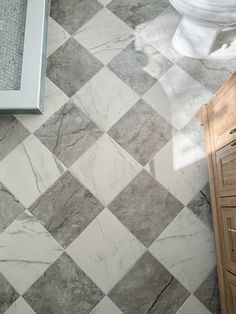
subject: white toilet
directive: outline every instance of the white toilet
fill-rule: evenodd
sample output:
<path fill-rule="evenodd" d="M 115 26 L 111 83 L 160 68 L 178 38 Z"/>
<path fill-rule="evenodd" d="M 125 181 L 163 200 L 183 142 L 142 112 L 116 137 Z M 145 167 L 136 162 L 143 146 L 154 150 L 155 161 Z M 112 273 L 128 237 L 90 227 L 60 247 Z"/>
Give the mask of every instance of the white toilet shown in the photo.
<path fill-rule="evenodd" d="M 236 58 L 236 0 L 170 0 L 170 2 L 175 9 L 183 16 L 172 40 L 172 43 L 175 49 L 186 56 L 197 58 Z M 235 28 L 235 38 L 232 39 L 232 33 L 230 43 L 227 43 L 217 50 L 213 51 L 214 44 L 219 33 L 231 28 L 231 29 Z"/>

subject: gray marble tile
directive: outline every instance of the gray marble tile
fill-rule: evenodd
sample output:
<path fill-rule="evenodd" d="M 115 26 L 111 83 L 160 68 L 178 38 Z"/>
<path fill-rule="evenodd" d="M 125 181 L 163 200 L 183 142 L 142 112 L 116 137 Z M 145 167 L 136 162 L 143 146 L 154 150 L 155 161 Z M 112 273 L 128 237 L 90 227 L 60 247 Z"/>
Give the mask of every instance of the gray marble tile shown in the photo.
<path fill-rule="evenodd" d="M 138 38 L 137 40 L 132 42 L 119 54 L 108 64 L 108 67 L 122 80 L 128 85 L 134 89 L 139 95 L 142 95 L 149 90 L 164 73 L 171 67 L 172 63 L 159 52 L 155 50 L 148 44 L 142 39 Z"/>
<path fill-rule="evenodd" d="M 69 101 L 50 118 L 37 130 L 36 130 L 35 134 L 46 147 L 55 155 L 67 166 L 69 166 L 80 157 L 82 153 L 83 153 L 99 138 L 102 133 L 92 121 L 86 116 L 80 110 L 76 105 Z"/>
<path fill-rule="evenodd" d="M 191 209 L 194 214 L 198 217 L 208 226 L 212 229 L 212 211 L 210 201 L 210 195 L 209 186 L 207 183 L 207 185 L 200 190 L 200 191 L 195 197 L 187 206 L 190 210 Z"/>
<path fill-rule="evenodd" d="M 18 297 L 18 295 L 17 293 L 11 286 L 4 277 L 3 277 L 0 272 L 0 314 L 3 314 L 12 304 Z"/>
<path fill-rule="evenodd" d="M 147 251 L 129 272 L 114 288 L 110 293 L 109 296 L 112 300 L 121 310 L 125 314 L 141 314 L 145 313 L 154 314 L 164 314 L 162 313 L 174 314 L 187 298 L 190 293 Z"/>
<path fill-rule="evenodd" d="M 171 194 L 144 170 L 117 196 L 117 197 L 108 207 L 121 221 L 147 248 L 157 237 L 180 211 L 184 206 Z"/>
<path fill-rule="evenodd" d="M 122 20 L 126 23 L 133 28 L 135 28 L 140 25 L 149 22 L 157 17 L 168 5 L 168 0 L 148 0 L 144 1 L 140 0 L 113 0 L 108 6 L 108 8 Z"/>
<path fill-rule="evenodd" d="M 0 233 L 12 222 L 13 222 L 16 217 L 24 211 L 24 208 L 19 201 L 15 198 L 13 194 L 0 183 Z"/>
<path fill-rule="evenodd" d="M 201 285 L 194 294 L 208 309 L 212 314 L 220 314 L 221 312 L 219 300 L 219 292 L 218 283 L 217 272 L 216 267 L 207 278 Z"/>
<path fill-rule="evenodd" d="M 30 134 L 28 130 L 12 115 L 0 115 L 0 160 L 1 160 L 9 153 L 19 144 Z"/>
<path fill-rule="evenodd" d="M 51 7 L 50 16 L 54 19 L 64 28 L 71 34 L 77 30 L 85 23 L 95 15 L 103 6 L 96 0 L 66 0 L 68 1 L 60 0 L 51 0 Z"/>
<path fill-rule="evenodd" d="M 211 92 L 215 93 L 228 78 L 235 72 L 236 66 L 236 59 L 224 60 L 205 60 L 188 58 L 184 57 L 178 64 L 189 73 L 192 77 L 198 81 Z"/>
<path fill-rule="evenodd" d="M 82 271 L 71 259 L 69 256 L 64 253 L 38 280 L 25 294 L 24 298 L 35 311 L 37 313 L 55 313 L 60 314 L 71 313 L 75 314 L 79 313 L 87 314 L 100 302 L 104 295 L 99 289 Z"/>
<path fill-rule="evenodd" d="M 48 78 L 52 80 L 56 85 L 70 97 L 76 92 L 90 79 L 103 67 L 102 63 L 94 57 L 83 47 L 74 39 L 70 38 L 48 58 L 47 73 Z"/>
<path fill-rule="evenodd" d="M 40 199 L 35 202 L 29 210 L 43 225 L 63 247 L 67 247 L 88 225 L 97 215 L 103 208 L 103 207 L 90 192 L 83 187 L 81 183 L 68 172 L 64 176 L 57 181 Z"/>
<path fill-rule="evenodd" d="M 144 165 L 149 161 L 162 146 L 164 146 L 171 137 L 174 131 L 171 125 L 155 111 L 144 101 L 141 99 L 112 127 L 108 133 L 111 137 L 132 155 L 138 162 Z"/>

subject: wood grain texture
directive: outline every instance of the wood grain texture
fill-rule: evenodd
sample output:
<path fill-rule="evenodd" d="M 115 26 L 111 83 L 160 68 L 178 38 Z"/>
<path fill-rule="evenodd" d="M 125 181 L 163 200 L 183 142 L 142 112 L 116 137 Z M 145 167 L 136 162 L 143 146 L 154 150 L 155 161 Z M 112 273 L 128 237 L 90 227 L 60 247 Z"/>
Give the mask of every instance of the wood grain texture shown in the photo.
<path fill-rule="evenodd" d="M 233 230 L 236 229 L 236 198 L 234 197 L 236 194 L 236 147 L 230 144 L 236 139 L 236 132 L 229 132 L 236 127 L 236 112 L 235 108 L 236 88 L 236 74 L 234 74 L 219 90 L 208 104 L 203 106 L 199 111 L 198 116 L 199 123 L 204 126 L 205 132 L 205 143 L 208 159 L 209 174 L 213 220 L 218 266 L 218 272 L 221 304 L 222 314 L 236 313 L 236 276 L 229 284 L 228 274 L 228 270 L 236 274 L 236 264 L 234 261 L 236 235 Z"/>

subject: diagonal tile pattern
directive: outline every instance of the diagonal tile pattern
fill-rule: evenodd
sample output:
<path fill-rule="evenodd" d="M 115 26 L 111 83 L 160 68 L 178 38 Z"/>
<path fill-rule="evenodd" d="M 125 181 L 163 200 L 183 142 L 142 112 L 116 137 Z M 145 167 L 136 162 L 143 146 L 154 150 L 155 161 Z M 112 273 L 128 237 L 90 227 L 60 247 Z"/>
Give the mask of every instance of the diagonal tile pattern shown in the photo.
<path fill-rule="evenodd" d="M 183 57 L 172 47 L 171 40 L 174 33 L 180 20 L 180 16 L 175 10 L 175 9 L 170 6 L 163 10 L 152 22 L 148 23 L 147 27 L 140 27 L 141 31 L 140 33 L 144 39 L 151 44 L 158 50 L 171 60 L 174 62 L 179 62 Z M 139 26 L 136 27 L 139 28 Z"/>
<path fill-rule="evenodd" d="M 15 303 L 4 313 L 7 314 L 22 314 L 20 313 L 29 314 L 36 314 L 33 310 L 26 302 L 22 297 L 19 297 Z"/>
<path fill-rule="evenodd" d="M 111 129 L 108 133 L 111 137 L 125 149 L 140 163 L 144 165 L 153 157 L 156 152 L 162 148 L 168 141 L 171 138 L 175 131 L 167 121 L 160 116 L 146 103 L 142 99 L 134 105 Z"/>
<path fill-rule="evenodd" d="M 13 150 L 0 164 L 0 180 L 5 186 L 26 208 L 32 203 L 64 173 L 65 167 L 47 150 L 45 146 L 40 143 L 33 135 L 31 135 Z"/>
<path fill-rule="evenodd" d="M 211 92 L 214 93 L 219 89 L 224 82 L 230 76 L 234 73 L 236 65 L 236 59 L 225 60 L 221 60 L 219 63 L 218 60 L 201 60 L 195 59 L 195 60 L 188 58 L 183 58 L 178 64 L 196 80 L 200 82 L 204 86 Z"/>
<path fill-rule="evenodd" d="M 129 45 L 108 64 L 108 67 L 122 80 L 128 85 L 136 91 L 139 95 L 143 95 L 150 87 L 156 83 L 157 79 L 144 70 L 144 68 L 148 62 L 148 58 L 142 51 L 143 47 L 145 44 L 140 47 L 135 48 L 136 42 L 132 41 Z M 164 59 L 163 62 L 160 62 L 161 67 L 159 69 L 159 76 L 163 71 L 163 66 L 165 70 L 168 65 L 162 64 L 166 61 Z"/>
<path fill-rule="evenodd" d="M 175 314 L 179 307 L 187 298 L 189 293 L 150 253 L 146 252 L 130 271 L 114 288 L 109 294 L 109 296 L 115 304 L 116 303 L 123 312 L 129 314 L 137 313 L 138 314 L 149 313 L 156 314 L 171 313 Z"/>
<path fill-rule="evenodd" d="M 103 297 L 103 294 L 98 287 L 94 284 L 68 256 L 64 253 L 34 284 L 27 292 L 24 296 L 25 299 L 37 313 L 89 313 Z M 41 294 L 41 298 L 37 297 Z"/>
<path fill-rule="evenodd" d="M 18 297 L 18 295 L 17 293 L 9 283 L 2 275 L 0 272 L 0 313 L 3 314 L 12 304 Z"/>
<path fill-rule="evenodd" d="M 178 215 L 152 244 L 149 249 L 152 254 L 187 288 L 190 292 L 194 292 L 198 288 L 201 283 L 212 270 L 215 266 L 214 249 L 213 237 L 211 231 L 200 221 L 196 217 L 188 208 L 184 208 Z"/>
<path fill-rule="evenodd" d="M 30 134 L 26 128 L 12 115 L 7 115 L 5 116 L 0 116 L 0 160 L 2 160 L 10 151 L 16 147 Z"/>
<path fill-rule="evenodd" d="M 48 60 L 47 73 L 48 78 L 52 80 L 56 85 L 70 97 L 90 79 L 102 68 L 102 64 L 94 57 L 82 46 L 81 46 L 75 39 L 71 38 L 57 49 L 53 54 L 49 56 Z"/>
<path fill-rule="evenodd" d="M 48 56 L 51 54 L 58 48 L 63 44 L 70 38 L 70 34 L 53 19 L 51 18 L 49 18 L 48 33 L 48 48 L 47 52 Z"/>
<path fill-rule="evenodd" d="M 63 0 L 52 0 L 51 5 L 51 10 L 50 14 L 53 19 L 71 34 L 75 32 L 81 26 L 86 22 L 92 18 L 102 7 L 101 3 L 96 0 L 67 0 L 66 2 Z"/>
<path fill-rule="evenodd" d="M 104 297 L 100 303 L 94 308 L 90 314 L 102 314 L 107 313 L 118 314 L 122 314 L 122 313 L 116 305 L 106 296 L 107 297 Z"/>
<path fill-rule="evenodd" d="M 108 131 L 116 121 L 124 115 L 134 104 L 139 98 L 137 94 L 125 84 L 111 71 L 105 67 L 99 72 L 72 97 L 72 99 L 79 108 L 90 118 L 95 122 L 100 129 L 104 131 Z"/>
<path fill-rule="evenodd" d="M 194 294 L 206 307 L 211 313 L 220 314 L 221 312 L 219 301 L 219 291 L 218 286 L 217 269 L 215 268 L 195 292 Z"/>
<path fill-rule="evenodd" d="M 154 178 L 155 178 L 180 201 L 186 206 L 194 197 L 202 187 L 204 187 L 208 179 L 207 172 L 208 174 L 207 164 L 204 151 L 199 146 L 194 144 L 191 140 L 180 132 L 175 135 L 154 157 L 146 166 L 146 168 Z"/>
<path fill-rule="evenodd" d="M 91 144 L 99 138 L 102 133 L 91 120 L 86 117 L 70 100 L 39 128 L 35 133 L 36 137 L 56 156 L 67 166 L 69 166 L 88 149 Z"/>
<path fill-rule="evenodd" d="M 112 201 L 117 194 L 140 172 L 142 168 L 137 161 L 134 160 L 129 154 L 107 135 L 103 135 L 98 141 L 94 143 L 90 149 L 86 151 L 86 153 L 72 165 L 70 169 L 73 175 L 79 179 L 81 183 L 89 189 L 93 194 L 105 206 Z"/>
<path fill-rule="evenodd" d="M 31 132 L 33 132 L 38 128 L 50 117 L 68 101 L 69 99 L 54 83 L 47 78 L 46 77 L 45 92 L 45 109 L 43 115 L 33 115 L 35 116 L 22 114 L 18 115 L 15 115 L 20 122 Z"/>
<path fill-rule="evenodd" d="M 188 298 L 188 299 L 183 305 L 177 312 L 176 314 L 190 314 L 188 313 L 197 314 L 210 314 L 210 313 L 203 305 L 199 300 L 192 295 Z M 214 311 L 213 313 L 215 313 Z"/>
<path fill-rule="evenodd" d="M 124 23 L 113 14 L 108 9 L 104 8 L 98 13 L 90 20 L 79 29 L 74 37 L 80 43 L 92 54 L 99 59 L 102 63 L 106 64 L 110 61 L 124 48 L 132 41 L 133 37 L 133 31 Z"/>
<path fill-rule="evenodd" d="M 207 171 L 202 130 L 195 119 L 197 111 L 235 70 L 235 60 L 194 60 L 183 57 L 172 48 L 171 39 L 180 18 L 167 0 L 52 0 L 49 23 L 48 60 L 45 100 L 45 111 L 43 115 L 5 115 L 0 117 L 0 314 L 142 314 L 146 313 L 195 314 L 220 314 L 209 198 Z"/>
<path fill-rule="evenodd" d="M 4 276 L 8 280 L 18 293 L 22 294 L 34 283 L 36 279 L 40 277 L 47 268 L 62 254 L 63 250 L 53 237 L 51 237 L 35 218 L 27 211 L 21 215 L 7 228 L 0 234 L 0 245 L 1 249 L 0 254 L 0 271 Z"/>
<path fill-rule="evenodd" d="M 105 209 L 102 213 L 97 216 L 94 220 L 70 246 L 68 247 L 67 252 L 88 276 L 106 293 L 108 293 L 111 289 L 124 275 L 145 251 L 144 247 L 112 214 L 109 210 Z"/>
<path fill-rule="evenodd" d="M 155 18 L 162 10 L 168 6 L 168 0 L 159 0 L 158 2 L 154 0 L 146 0 L 145 2 L 138 0 L 113 0 L 108 6 L 109 9 L 121 19 L 133 28 L 141 24 L 143 24 Z"/>
<path fill-rule="evenodd" d="M 212 223 L 211 208 L 210 199 L 210 195 L 209 186 L 208 184 L 202 188 L 199 192 L 192 200 L 188 205 L 188 208 L 208 226 L 212 229 L 213 228 Z"/>
<path fill-rule="evenodd" d="M 43 195 L 33 204 L 29 210 L 63 247 L 67 247 L 87 226 L 104 207 L 95 199 L 91 193 L 84 188 L 79 181 L 78 181 L 68 172 L 63 176 Z"/>
<path fill-rule="evenodd" d="M 201 105 L 209 101 L 210 97 L 212 96 L 210 92 L 194 80 L 184 71 L 175 64 L 169 71 L 165 73 L 157 83 L 145 94 L 144 99 L 162 116 L 177 129 L 181 130 L 196 114 Z M 161 101 L 157 102 L 156 99 L 161 99 Z"/>
<path fill-rule="evenodd" d="M 144 170 L 117 196 L 117 197 L 108 207 L 121 221 L 144 245 L 148 247 L 174 218 L 183 207 L 183 205 L 170 193 L 156 181 Z"/>
<path fill-rule="evenodd" d="M 17 216 L 23 212 L 25 208 L 22 205 L 14 196 L 13 194 L 0 183 L 0 198 L 1 202 L 0 221 L 0 232 L 2 232 L 10 223 L 14 221 Z"/>

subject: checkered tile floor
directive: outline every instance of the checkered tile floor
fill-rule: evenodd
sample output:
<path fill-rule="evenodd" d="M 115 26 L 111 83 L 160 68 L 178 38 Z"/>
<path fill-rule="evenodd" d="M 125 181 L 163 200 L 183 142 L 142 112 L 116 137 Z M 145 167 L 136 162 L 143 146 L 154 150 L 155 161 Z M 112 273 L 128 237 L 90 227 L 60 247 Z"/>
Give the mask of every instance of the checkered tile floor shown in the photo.
<path fill-rule="evenodd" d="M 190 314 L 219 314 L 217 281 L 206 162 L 203 144 L 203 133 L 196 120 L 196 112 L 234 71 L 236 60 L 222 61 L 190 60 L 179 55 L 171 46 L 171 38 L 180 17 L 169 5 L 167 0 L 52 0 L 49 24 L 48 65 L 47 71 L 45 112 L 43 116 L 20 115 L 0 117 L 0 314 L 146 314 Z"/>

